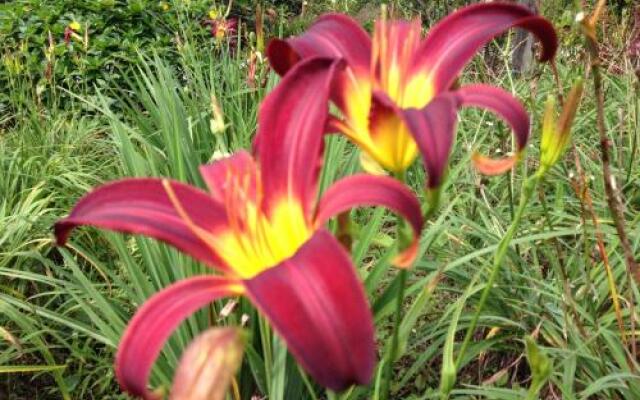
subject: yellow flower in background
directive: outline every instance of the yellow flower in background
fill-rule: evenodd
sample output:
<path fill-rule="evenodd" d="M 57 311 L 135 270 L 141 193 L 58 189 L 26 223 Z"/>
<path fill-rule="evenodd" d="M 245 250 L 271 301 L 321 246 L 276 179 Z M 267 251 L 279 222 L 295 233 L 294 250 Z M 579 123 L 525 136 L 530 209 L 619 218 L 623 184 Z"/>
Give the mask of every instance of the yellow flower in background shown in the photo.
<path fill-rule="evenodd" d="M 75 20 L 74 20 L 68 24 L 69 28 L 75 32 L 79 32 L 81 31 L 81 27 L 80 23 Z"/>
<path fill-rule="evenodd" d="M 208 15 L 211 20 L 215 20 L 221 16 L 221 12 L 216 8 L 212 8 L 208 13 Z"/>

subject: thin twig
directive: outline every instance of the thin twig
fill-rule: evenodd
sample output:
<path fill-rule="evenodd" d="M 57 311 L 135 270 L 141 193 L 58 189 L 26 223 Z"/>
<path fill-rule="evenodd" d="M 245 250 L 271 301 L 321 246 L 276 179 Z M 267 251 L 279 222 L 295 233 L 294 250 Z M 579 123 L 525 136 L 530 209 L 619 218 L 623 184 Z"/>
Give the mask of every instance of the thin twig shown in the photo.
<path fill-rule="evenodd" d="M 610 152 L 611 142 L 607 133 L 604 114 L 605 108 L 602 76 L 600 68 L 601 64 L 597 34 L 596 24 L 605 7 L 605 0 L 600 0 L 593 14 L 588 18 L 582 20 L 583 31 L 590 56 L 590 63 L 594 84 L 594 91 L 596 98 L 596 118 L 600 141 L 601 157 L 603 168 L 603 177 L 607 201 L 623 251 L 628 276 L 640 284 L 640 271 L 633 252 L 630 241 L 626 233 L 622 199 L 615 182 L 615 178 L 611 172 L 610 161 Z M 632 331 L 631 345 L 632 359 L 628 362 L 633 369 L 637 358 L 637 350 L 635 326 L 635 300 L 630 296 L 629 301 L 629 308 Z M 633 281 L 628 283 L 633 286 Z"/>
<path fill-rule="evenodd" d="M 610 151 L 611 143 L 608 137 L 604 114 L 604 98 L 602 77 L 600 68 L 601 62 L 599 55 L 599 46 L 595 34 L 595 27 L 592 35 L 589 33 L 585 34 L 587 46 L 590 56 L 590 63 L 594 84 L 594 90 L 596 98 L 597 118 L 597 125 L 600 141 L 601 158 L 603 166 L 603 177 L 608 206 L 611 212 L 615 227 L 618 234 L 623 251 L 628 274 L 634 278 L 640 284 L 640 271 L 631 247 L 631 244 L 626 233 L 622 201 L 615 182 L 615 179 L 611 172 L 610 161 Z"/>
<path fill-rule="evenodd" d="M 618 290 L 616 286 L 605 245 L 603 235 L 596 215 L 594 209 L 592 200 L 584 173 L 580 167 L 576 151 L 576 164 L 579 169 L 577 178 L 574 182 L 574 189 L 577 195 L 580 199 L 591 218 L 595 233 L 597 246 L 601 259 L 604 265 L 610 292 L 611 300 L 613 304 L 617 322 L 623 342 L 627 344 L 622 312 L 620 304 Z"/>

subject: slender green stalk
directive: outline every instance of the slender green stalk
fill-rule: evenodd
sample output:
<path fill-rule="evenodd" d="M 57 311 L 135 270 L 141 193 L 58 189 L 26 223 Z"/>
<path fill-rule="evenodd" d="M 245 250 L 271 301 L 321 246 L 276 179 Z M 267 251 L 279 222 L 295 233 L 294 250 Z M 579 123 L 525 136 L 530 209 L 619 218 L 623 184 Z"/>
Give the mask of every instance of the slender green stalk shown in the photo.
<path fill-rule="evenodd" d="M 312 400 L 318 400 L 318 398 L 315 392 L 315 390 L 312 384 L 307 376 L 306 372 L 304 371 L 299 363 L 296 363 L 300 376 L 301 377 L 308 394 L 310 395 Z"/>
<path fill-rule="evenodd" d="M 573 322 L 581 334 L 584 338 L 589 337 L 582 323 L 580 314 L 577 312 L 575 300 L 571 291 L 568 274 L 566 270 L 564 258 L 559 244 L 557 238 L 550 239 L 553 243 L 557 257 L 557 259 L 551 257 L 550 264 L 561 281 L 565 299 L 563 303 L 565 310 L 565 319 L 569 322 Z M 549 211 L 544 194 L 539 192 L 539 200 L 543 208 L 544 222 L 550 232 L 554 231 L 554 226 Z M 567 312 L 565 308 L 569 307 L 569 310 L 573 317 L 573 321 L 566 317 Z"/>
<path fill-rule="evenodd" d="M 393 363 L 399 355 L 400 339 L 400 332 L 403 319 L 403 314 L 402 310 L 406 293 L 406 285 L 408 273 L 408 269 L 402 269 L 397 277 L 399 286 L 396 299 L 396 308 L 394 314 L 394 321 L 392 339 L 389 350 L 387 353 L 385 368 L 382 375 L 383 379 L 380 399 L 385 400 L 389 398 L 391 390 L 390 382 L 392 377 L 393 367 Z M 427 204 L 426 208 L 423 212 L 423 217 L 424 221 L 428 221 L 435 213 L 439 206 L 442 187 L 435 189 L 431 189 L 427 191 Z M 397 228 L 399 242 L 402 242 L 402 235 L 404 223 L 401 217 L 398 217 Z M 404 183 L 405 175 L 402 173 L 395 177 Z"/>
<path fill-rule="evenodd" d="M 404 302 L 406 281 L 408 272 L 406 269 L 402 269 L 399 273 L 398 277 L 399 287 L 396 299 L 396 309 L 394 315 L 394 320 L 392 340 L 390 349 L 388 353 L 387 365 L 384 376 L 382 395 L 381 398 L 384 400 L 388 399 L 390 394 L 391 388 L 390 382 L 392 377 L 393 367 L 393 363 L 398 356 L 399 348 L 399 330 L 402 319 L 402 306 Z"/>
<path fill-rule="evenodd" d="M 466 332 L 465 337 L 460 348 L 455 365 L 457 371 L 460 365 L 474 332 L 491 290 L 499 273 L 510 244 L 518 228 L 526 207 L 541 177 L 541 173 L 537 173 L 527 178 L 523 183 L 519 204 L 509 228 L 500 242 L 495 254 L 491 272 L 486 285 L 483 290 L 474 315 L 470 325 Z"/>
<path fill-rule="evenodd" d="M 267 387 L 269 393 L 272 393 L 272 377 L 273 373 L 272 368 L 273 364 L 273 360 L 271 348 L 271 334 L 270 328 L 267 321 L 263 317 L 259 317 L 260 337 L 261 342 L 263 349 L 264 365 L 266 380 Z"/>
<path fill-rule="evenodd" d="M 402 307 L 404 302 L 406 281 L 408 272 L 406 268 L 399 271 L 398 282 L 399 286 L 396 299 L 396 308 L 394 314 L 394 318 L 392 335 L 392 339 L 389 350 L 387 354 L 387 364 L 383 376 L 381 395 L 381 399 L 384 400 L 388 399 L 390 394 L 391 388 L 390 382 L 392 377 L 393 367 L 393 363 L 398 356 L 399 348 L 399 332 L 402 319 Z M 400 243 L 402 237 L 403 225 L 404 223 L 401 217 L 398 217 L 397 226 L 398 242 Z M 401 182 L 405 182 L 405 175 L 403 171 L 395 177 Z"/>
<path fill-rule="evenodd" d="M 539 399 L 539 394 L 540 390 L 546 381 L 547 380 L 542 380 L 536 379 L 534 378 L 528 390 L 526 395 L 525 400 L 535 400 Z"/>

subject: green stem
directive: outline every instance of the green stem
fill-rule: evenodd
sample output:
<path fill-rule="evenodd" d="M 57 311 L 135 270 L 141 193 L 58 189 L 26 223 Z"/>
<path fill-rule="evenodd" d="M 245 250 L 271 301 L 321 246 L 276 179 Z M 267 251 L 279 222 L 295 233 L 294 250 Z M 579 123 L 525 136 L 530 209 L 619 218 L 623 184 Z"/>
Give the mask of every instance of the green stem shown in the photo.
<path fill-rule="evenodd" d="M 398 276 L 399 287 L 397 293 L 392 335 L 392 339 L 386 361 L 386 365 L 383 376 L 381 399 L 388 400 L 391 390 L 391 386 L 390 382 L 392 377 L 394 360 L 398 357 L 399 348 L 399 330 L 402 319 L 402 307 L 404 302 L 406 281 L 408 272 L 407 269 L 401 269 Z M 398 215 L 397 227 L 398 241 L 401 242 L 404 221 Z M 396 175 L 396 179 L 405 183 L 405 174 L 403 172 Z"/>
<path fill-rule="evenodd" d="M 500 271 L 500 268 L 506 255 L 510 244 L 517 230 L 527 205 L 541 176 L 541 173 L 536 173 L 525 180 L 522 187 L 522 191 L 519 204 L 509 228 L 500 242 L 494 257 L 491 273 L 481 295 L 477 308 L 459 351 L 455 364 L 456 370 L 459 370 L 463 358 L 477 325 L 479 319 L 493 286 Z"/>
<path fill-rule="evenodd" d="M 539 399 L 538 395 L 542 386 L 545 382 L 538 379 L 534 378 L 528 390 L 526 395 L 525 400 L 535 400 Z"/>
<path fill-rule="evenodd" d="M 402 305 L 404 301 L 405 293 L 405 289 L 407 278 L 408 273 L 406 269 L 402 269 L 399 273 L 399 288 L 396 300 L 396 310 L 394 316 L 394 330 L 391 344 L 390 361 L 394 362 L 398 355 L 399 333 L 399 329 L 402 318 Z"/>
<path fill-rule="evenodd" d="M 406 269 L 402 269 L 399 273 L 398 279 L 399 283 L 399 287 L 396 299 L 396 307 L 394 315 L 394 321 L 392 339 L 389 352 L 387 354 L 387 364 L 385 369 L 382 394 L 381 399 L 384 400 L 388 399 L 391 391 L 391 381 L 393 369 L 393 363 L 398 356 L 399 338 L 399 329 L 402 319 L 402 306 L 404 302 L 406 281 L 408 273 Z"/>
<path fill-rule="evenodd" d="M 272 354 L 271 341 L 270 328 L 267 321 L 262 317 L 258 317 L 260 333 L 261 344 L 264 350 L 264 369 L 266 380 L 267 389 L 269 393 L 272 393 L 272 361 L 273 359 Z"/>

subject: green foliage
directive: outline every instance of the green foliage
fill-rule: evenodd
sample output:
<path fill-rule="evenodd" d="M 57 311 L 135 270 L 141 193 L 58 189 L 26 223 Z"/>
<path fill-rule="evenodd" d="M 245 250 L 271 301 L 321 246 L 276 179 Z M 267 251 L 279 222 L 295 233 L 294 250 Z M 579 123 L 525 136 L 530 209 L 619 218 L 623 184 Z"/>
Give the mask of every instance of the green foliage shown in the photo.
<path fill-rule="evenodd" d="M 537 398 L 540 390 L 552 372 L 551 362 L 544 352 L 538 346 L 535 341 L 530 335 L 525 338 L 525 344 L 527 361 L 532 375 L 532 381 L 528 393 L 527 398 L 533 399 Z"/>
<path fill-rule="evenodd" d="M 143 238 L 79 230 L 66 250 L 53 247 L 50 228 L 84 192 L 103 181 L 126 176 L 170 176 L 201 186 L 197 166 L 227 152 L 251 146 L 259 101 L 278 78 L 259 67 L 267 88 L 246 84 L 246 42 L 234 53 L 213 46 L 199 20 L 211 5 L 207 1 L 173 2 L 166 13 L 153 1 L 124 2 L 7 2 L 0 7 L 10 18 L 1 20 L 2 60 L 0 84 L 9 89 L 0 93 L 0 369 L 0 398 L 123 398 L 113 378 L 112 358 L 121 333 L 135 308 L 153 293 L 172 282 L 202 271 L 202 266 L 164 245 Z M 450 391 L 450 398 L 522 399 L 531 396 L 572 399 L 640 397 L 638 363 L 630 360 L 632 325 L 630 301 L 639 297 L 636 285 L 629 279 L 607 211 L 597 152 L 593 97 L 587 94 L 572 131 L 576 149 L 551 170 L 537 189 L 516 233 L 479 319 L 477 333 L 461 360 L 458 373 L 452 369 L 490 272 L 494 253 L 511 222 L 523 177 L 536 169 L 539 130 L 536 126 L 526 162 L 511 175 L 487 179 L 479 177 L 469 166 L 469 149 L 510 151 L 509 130 L 484 112 L 466 109 L 461 118 L 447 187 L 443 188 L 441 208 L 422 235 L 418 263 L 408 278 L 407 297 L 398 335 L 400 354 L 391 383 L 392 398 L 431 399 Z M 340 394 L 326 393 L 312 383 L 296 365 L 281 342 L 248 304 L 242 300 L 227 318 L 215 318 L 215 324 L 239 324 L 243 314 L 249 315 L 246 357 L 237 378 L 243 400 L 255 395 L 276 399 L 378 399 L 381 382 Z M 398 275 L 389 262 L 394 252 L 395 218 L 382 210 L 354 211 L 354 257 L 373 309 L 382 354 L 387 351 L 399 287 Z M 632 70 L 611 68 L 605 79 L 607 125 L 612 128 L 613 168 L 626 199 L 628 230 L 636 250 L 640 244 L 640 171 L 636 146 L 640 135 L 640 100 Z M 479 59 L 466 73 L 464 80 L 492 82 L 516 92 L 539 123 L 545 99 L 557 89 L 548 69 L 537 70 L 533 75 L 515 79 L 509 72 L 509 40 L 490 45 L 498 60 Z M 152 375 L 152 385 L 167 387 L 180 354 L 192 337 L 207 328 L 226 302 L 222 301 L 191 318 L 170 340 Z M 573 186 L 579 177 L 574 155 L 584 170 L 622 309 L 623 331 L 618 325 L 606 270 L 596 246 L 596 228 Z M 357 171 L 358 151 L 342 137 L 328 137 L 321 188 L 340 176 Z M 558 62 L 561 81 L 567 86 L 584 73 L 578 47 L 563 46 Z M 567 2 L 544 2 L 545 10 L 564 28 L 563 41 L 578 43 Z M 421 10 L 422 2 L 415 0 L 398 9 L 403 16 L 423 12 L 423 20 L 442 16 L 452 2 L 430 2 Z M 71 19 L 89 25 L 89 49 L 76 40 L 67 48 L 61 37 Z M 329 1 L 311 5 L 310 14 L 330 9 L 359 11 L 365 2 Z M 55 39 L 56 65 L 51 83 L 44 77 L 49 30 Z M 221 133 L 212 129 L 211 96 L 220 102 L 226 127 Z M 297 13 L 299 2 L 274 2 L 285 22 Z M 420 192 L 425 175 L 417 165 L 408 172 L 409 185 Z M 251 21 L 250 2 L 239 2 L 233 11 Z M 620 46 L 624 32 L 611 31 L 612 46 Z M 305 20 L 291 20 L 282 31 L 294 30 Z M 278 33 L 281 22 L 275 20 L 268 29 Z M 172 40 L 180 32 L 180 47 Z M 383 364 L 375 374 L 383 376 Z"/>
<path fill-rule="evenodd" d="M 56 89 L 61 87 L 75 93 L 84 93 L 107 81 L 123 82 L 130 67 L 136 64 L 139 52 L 150 49 L 170 60 L 175 49 L 176 34 L 186 30 L 206 43 L 210 36 L 203 23 L 211 4 L 208 0 L 195 0 L 191 2 L 143 0 L 55 1 L 21 0 L 0 3 L 0 36 L 3 64 L 0 68 L 0 87 L 15 87 L 20 82 L 26 81 L 33 88 L 37 99 L 46 103 L 62 95 Z M 75 21 L 81 28 L 65 42 L 65 31 Z M 0 104 L 9 102 L 8 93 L 0 93 Z"/>

